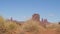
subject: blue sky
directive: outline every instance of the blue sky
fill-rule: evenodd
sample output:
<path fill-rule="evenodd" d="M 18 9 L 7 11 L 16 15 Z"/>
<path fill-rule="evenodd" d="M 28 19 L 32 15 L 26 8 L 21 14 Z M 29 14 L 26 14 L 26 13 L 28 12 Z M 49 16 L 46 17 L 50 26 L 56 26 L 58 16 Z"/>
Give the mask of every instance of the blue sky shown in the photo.
<path fill-rule="evenodd" d="M 0 16 L 1 14 L 4 18 L 8 18 L 13 17 L 13 19 L 23 21 L 29 18 L 35 13 L 37 13 L 35 12 L 39 13 L 41 18 L 47 18 L 48 20 L 48 21 L 52 22 L 56 22 L 60 21 L 60 0 L 0 0 Z"/>

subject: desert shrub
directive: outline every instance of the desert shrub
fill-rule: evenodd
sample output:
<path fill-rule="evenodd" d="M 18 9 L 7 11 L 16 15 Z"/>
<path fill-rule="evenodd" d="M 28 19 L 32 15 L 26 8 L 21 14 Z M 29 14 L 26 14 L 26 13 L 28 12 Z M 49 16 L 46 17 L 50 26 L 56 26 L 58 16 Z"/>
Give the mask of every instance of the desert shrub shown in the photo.
<path fill-rule="evenodd" d="M 19 33 L 20 29 L 20 27 L 17 23 L 16 25 L 16 22 L 12 21 L 6 21 L 1 15 L 0 17 L 0 34 L 15 34 Z"/>
<path fill-rule="evenodd" d="M 0 28 L 4 26 L 4 19 L 1 15 L 0 18 Z"/>
<path fill-rule="evenodd" d="M 11 21 L 5 23 L 5 27 L 10 30 L 13 30 L 17 28 L 18 26 L 15 22 Z"/>
<path fill-rule="evenodd" d="M 25 29 L 25 31 L 30 32 L 34 32 L 38 31 L 38 27 L 36 26 L 27 26 L 23 29 Z"/>
<path fill-rule="evenodd" d="M 19 33 L 20 27 L 19 25 L 14 22 L 10 21 L 12 22 L 6 23 L 7 24 L 6 27 L 8 31 L 8 33 L 12 34 L 16 34 Z M 7 27 L 7 25 L 8 25 L 8 26 Z"/>
<path fill-rule="evenodd" d="M 4 18 L 1 16 L 0 17 L 0 23 L 3 23 L 4 22 Z"/>
<path fill-rule="evenodd" d="M 54 24 L 50 25 L 51 26 L 47 25 L 46 28 L 47 29 L 56 29 L 58 26 Z M 48 26 L 48 27 L 47 28 L 47 26 Z"/>
<path fill-rule="evenodd" d="M 38 33 L 39 31 L 39 24 L 36 22 L 32 21 L 28 21 L 24 24 L 23 29 L 23 30 L 27 32 Z"/>
<path fill-rule="evenodd" d="M 17 25 L 18 24 L 12 23 L 10 24 L 9 25 L 9 29 L 11 30 L 16 29 Z"/>
<path fill-rule="evenodd" d="M 60 23 L 60 22 L 58 23 L 59 25 Z"/>
<path fill-rule="evenodd" d="M 5 21 L 3 17 L 1 15 L 0 17 L 0 34 L 5 34 L 7 31 L 5 27 Z"/>

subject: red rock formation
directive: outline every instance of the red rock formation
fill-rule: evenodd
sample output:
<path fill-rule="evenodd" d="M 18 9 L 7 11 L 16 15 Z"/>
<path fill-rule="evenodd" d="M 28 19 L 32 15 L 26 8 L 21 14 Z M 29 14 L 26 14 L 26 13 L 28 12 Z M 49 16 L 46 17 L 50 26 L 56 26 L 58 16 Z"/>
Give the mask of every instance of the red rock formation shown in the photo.
<path fill-rule="evenodd" d="M 40 15 L 38 14 L 33 14 L 32 16 L 32 20 L 36 21 L 40 21 Z"/>
<path fill-rule="evenodd" d="M 44 26 L 47 24 L 48 24 L 48 23 L 47 19 L 42 19 L 41 21 L 41 25 Z"/>
<path fill-rule="evenodd" d="M 44 23 L 47 24 L 48 23 L 47 19 L 44 19 Z"/>

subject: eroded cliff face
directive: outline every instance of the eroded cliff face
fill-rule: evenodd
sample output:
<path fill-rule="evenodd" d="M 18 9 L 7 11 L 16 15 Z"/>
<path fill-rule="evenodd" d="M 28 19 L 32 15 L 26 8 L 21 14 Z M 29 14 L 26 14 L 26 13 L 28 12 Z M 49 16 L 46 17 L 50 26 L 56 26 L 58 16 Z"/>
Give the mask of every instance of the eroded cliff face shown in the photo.
<path fill-rule="evenodd" d="M 38 14 L 33 14 L 32 16 L 32 20 L 36 21 L 40 21 L 40 15 Z"/>

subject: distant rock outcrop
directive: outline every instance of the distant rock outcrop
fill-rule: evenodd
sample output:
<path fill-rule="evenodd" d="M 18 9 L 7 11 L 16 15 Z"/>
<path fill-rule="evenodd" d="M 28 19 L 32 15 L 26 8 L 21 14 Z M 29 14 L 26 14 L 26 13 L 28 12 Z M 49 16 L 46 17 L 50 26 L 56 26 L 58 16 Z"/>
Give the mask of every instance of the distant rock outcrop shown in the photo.
<path fill-rule="evenodd" d="M 36 21 L 40 21 L 40 15 L 38 14 L 33 14 L 32 16 L 32 20 Z"/>
<path fill-rule="evenodd" d="M 45 25 L 50 24 L 47 19 L 43 19 L 43 17 L 41 21 L 40 21 L 42 26 L 47 26 Z"/>

